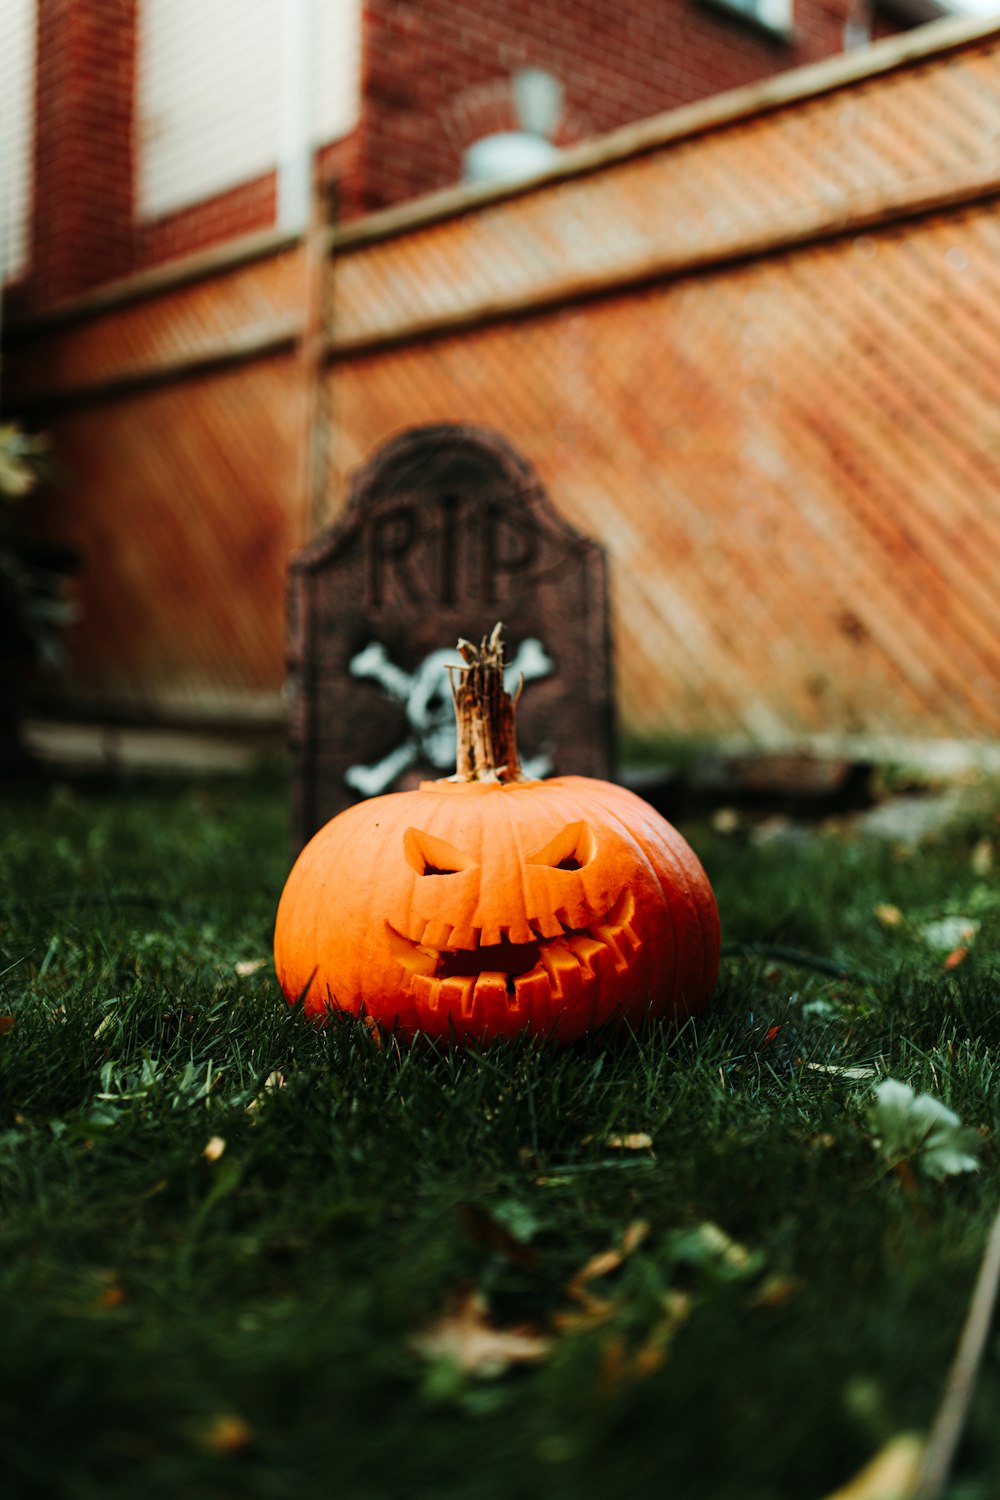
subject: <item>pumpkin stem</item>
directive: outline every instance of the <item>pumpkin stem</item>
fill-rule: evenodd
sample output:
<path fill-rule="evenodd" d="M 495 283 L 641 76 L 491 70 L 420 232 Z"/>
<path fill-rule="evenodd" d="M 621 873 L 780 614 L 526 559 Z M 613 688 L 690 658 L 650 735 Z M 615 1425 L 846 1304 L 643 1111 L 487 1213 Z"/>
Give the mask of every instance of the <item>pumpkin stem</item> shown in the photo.
<path fill-rule="evenodd" d="M 459 782 L 490 781 L 514 782 L 522 779 L 515 732 L 515 705 L 521 689 L 512 697 L 504 689 L 502 624 L 498 623 L 488 638 L 484 637 L 479 647 L 462 638 L 457 646 L 466 666 L 449 668 L 455 705 L 457 733 L 456 774 L 451 780 Z"/>

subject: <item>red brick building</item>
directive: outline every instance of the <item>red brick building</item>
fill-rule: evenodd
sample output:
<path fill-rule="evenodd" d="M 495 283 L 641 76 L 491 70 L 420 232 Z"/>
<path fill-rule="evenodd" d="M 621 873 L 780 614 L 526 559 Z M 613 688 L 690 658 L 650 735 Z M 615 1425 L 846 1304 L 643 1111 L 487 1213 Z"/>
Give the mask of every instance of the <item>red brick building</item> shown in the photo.
<path fill-rule="evenodd" d="M 468 169 L 467 151 L 476 141 L 525 126 L 517 101 L 517 78 L 527 69 L 549 80 L 544 135 L 561 148 L 701 98 L 821 59 L 942 13 L 940 0 L 622 0 L 505 1 L 503 6 L 473 0 L 80 0 L 4 0 L 6 35 L 0 66 L 0 131 L 6 164 L 4 277 L 8 313 L 29 315 L 159 263 L 257 231 L 302 228 L 314 162 L 320 183 L 335 183 L 340 215 L 346 219 L 457 183 Z"/>

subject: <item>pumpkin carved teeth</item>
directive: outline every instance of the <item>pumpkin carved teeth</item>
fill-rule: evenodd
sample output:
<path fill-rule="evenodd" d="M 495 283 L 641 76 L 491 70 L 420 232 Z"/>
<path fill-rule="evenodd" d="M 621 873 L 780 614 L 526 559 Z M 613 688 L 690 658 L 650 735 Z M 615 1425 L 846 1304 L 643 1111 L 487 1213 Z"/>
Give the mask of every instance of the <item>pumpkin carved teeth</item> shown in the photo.
<path fill-rule="evenodd" d="M 679 1018 L 700 1012 L 713 990 L 719 958 L 718 910 L 707 876 L 682 836 L 631 791 L 608 782 L 570 775 L 539 782 L 521 776 L 514 729 L 514 701 L 504 689 L 501 627 L 477 647 L 461 639 L 452 679 L 457 724 L 455 776 L 348 808 L 330 821 L 303 849 L 284 887 L 275 924 L 275 963 L 281 987 L 291 1003 L 303 1000 L 309 1016 L 338 1011 L 368 1016 L 410 1038 L 421 1034 L 458 1042 L 514 1037 L 523 1030 L 565 1044 L 619 1019 L 640 1025 L 647 1018 Z"/>
<path fill-rule="evenodd" d="M 642 944 L 632 925 L 635 914 L 635 897 L 627 889 L 599 920 L 583 928 L 571 928 L 557 918 L 558 935 L 543 936 L 536 921 L 529 926 L 538 935 L 533 942 L 515 943 L 505 936 L 498 943 L 480 944 L 480 930 L 474 930 L 476 945 L 468 949 L 451 949 L 409 939 L 386 921 L 389 948 L 407 974 L 406 987 L 419 991 L 422 998 L 437 1008 L 444 994 L 461 996 L 463 1014 L 468 1014 L 478 998 L 485 998 L 502 988 L 510 1008 L 518 1008 L 541 983 L 550 995 L 561 999 L 569 985 L 575 988 L 596 981 L 600 963 L 609 963 L 621 973 Z"/>

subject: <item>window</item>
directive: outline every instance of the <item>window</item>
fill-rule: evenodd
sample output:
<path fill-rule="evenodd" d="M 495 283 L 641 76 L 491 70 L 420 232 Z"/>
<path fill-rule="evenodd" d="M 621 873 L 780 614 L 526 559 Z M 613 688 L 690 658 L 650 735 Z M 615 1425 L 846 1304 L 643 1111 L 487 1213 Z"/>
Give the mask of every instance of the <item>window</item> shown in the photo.
<path fill-rule="evenodd" d="M 0 282 L 10 282 L 26 272 L 29 252 L 33 142 L 34 138 L 35 0 L 0 0 L 0 23 L 3 39 L 0 49 Z"/>
<path fill-rule="evenodd" d="M 303 88 L 309 93 L 309 110 L 305 128 L 313 144 L 335 141 L 352 131 L 360 113 L 360 0 L 211 0 L 141 0 L 138 79 L 139 148 L 138 197 L 140 215 L 149 220 L 202 201 L 274 170 L 284 149 L 290 120 L 302 109 Z M 295 49 L 301 58 L 296 75 Z"/>
<path fill-rule="evenodd" d="M 786 38 L 790 35 L 792 20 L 792 0 L 710 0 L 711 4 L 721 9 L 744 17 L 753 24 L 778 37 Z"/>

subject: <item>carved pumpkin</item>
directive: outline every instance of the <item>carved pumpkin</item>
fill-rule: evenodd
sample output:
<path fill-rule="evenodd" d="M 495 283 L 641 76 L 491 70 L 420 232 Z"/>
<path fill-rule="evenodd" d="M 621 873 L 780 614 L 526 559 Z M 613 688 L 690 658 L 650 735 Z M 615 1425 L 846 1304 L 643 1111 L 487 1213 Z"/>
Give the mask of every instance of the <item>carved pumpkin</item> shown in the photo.
<path fill-rule="evenodd" d="M 455 689 L 459 752 L 458 776 L 356 804 L 330 821 L 301 852 L 280 899 L 275 932 L 275 966 L 285 996 L 314 1014 L 330 1009 L 365 1014 L 400 1035 L 485 1040 L 529 1031 L 566 1042 L 622 1017 L 638 1025 L 649 1015 L 685 1016 L 699 1011 L 712 993 L 719 961 L 719 915 L 709 881 L 691 848 L 670 824 L 633 793 L 609 783 L 580 776 L 521 781 L 513 735 L 513 704 L 503 688 L 499 627 L 478 650 L 460 641 L 466 665 Z"/>

